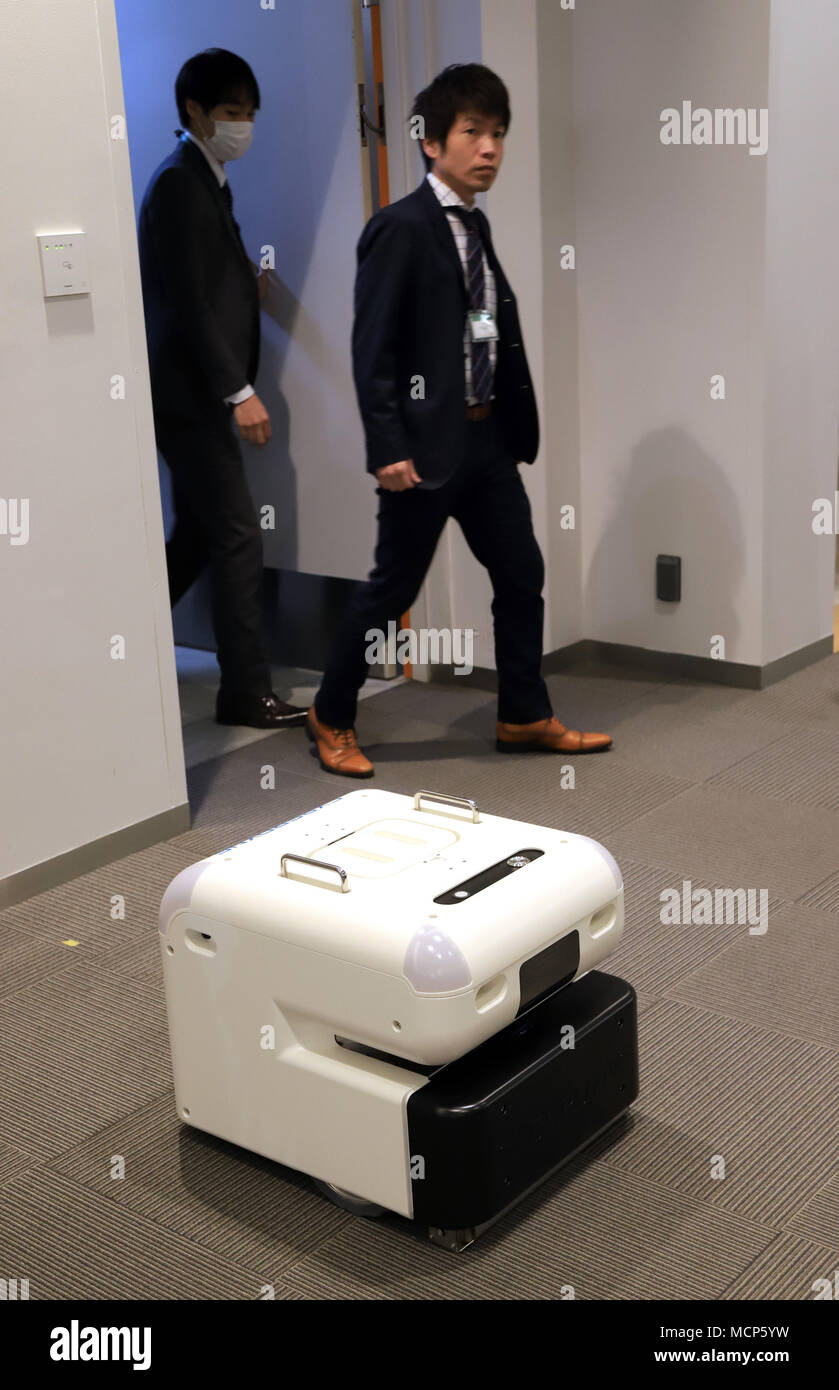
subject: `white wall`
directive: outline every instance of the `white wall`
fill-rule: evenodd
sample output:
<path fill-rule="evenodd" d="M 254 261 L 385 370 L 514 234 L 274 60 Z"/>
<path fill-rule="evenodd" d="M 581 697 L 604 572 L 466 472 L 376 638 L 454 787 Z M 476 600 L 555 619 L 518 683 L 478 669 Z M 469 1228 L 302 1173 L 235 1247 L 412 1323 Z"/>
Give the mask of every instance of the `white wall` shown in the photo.
<path fill-rule="evenodd" d="M 29 543 L 15 546 L 0 535 L 0 644 L 3 666 L 3 717 L 0 723 L 0 758 L 4 792 L 0 879 L 185 805 L 186 795 L 127 145 L 109 138 L 109 119 L 123 110 L 112 0 L 29 0 L 0 8 L 0 79 L 8 121 L 3 163 L 0 361 L 2 433 L 0 496 L 30 499 Z M 35 233 L 77 229 L 87 232 L 91 290 L 88 296 L 44 301 Z M 111 660 L 110 643 L 115 633 L 126 641 L 126 660 Z M 112 375 L 126 378 L 126 400 L 110 399 Z"/>
<path fill-rule="evenodd" d="M 760 664 L 762 656 L 763 347 L 766 161 L 739 147 L 663 146 L 659 139 L 661 111 L 689 99 L 702 106 L 767 106 L 769 9 L 764 0 L 703 0 L 702 4 L 674 5 L 667 0 L 638 0 L 631 6 L 603 0 L 580 7 L 574 20 L 574 90 L 578 256 L 584 631 L 591 638 L 708 657 L 712 634 L 724 635 L 728 660 Z M 682 602 L 676 606 L 654 598 L 655 555 L 660 552 L 682 555 Z M 727 400 L 710 400 L 710 377 L 719 372 L 726 377 Z"/>
<path fill-rule="evenodd" d="M 583 631 L 581 549 L 584 519 L 581 507 L 579 342 L 577 269 L 562 265 L 565 248 L 578 249 L 574 176 L 576 151 L 573 108 L 574 15 L 551 0 L 537 0 L 537 54 L 538 142 L 532 176 L 539 182 L 542 214 L 542 259 L 534 266 L 541 276 L 541 294 L 529 302 L 528 352 L 535 327 L 541 328 L 543 371 L 541 403 L 542 435 L 541 455 L 533 470 L 520 469 L 534 496 L 535 485 L 528 482 L 532 474 L 544 477 L 546 597 L 545 651 L 567 647 L 588 634 Z M 524 256 L 516 266 L 518 278 L 532 275 L 530 258 Z M 510 210 L 511 236 L 515 236 L 515 211 Z M 569 507 L 574 509 L 572 530 L 567 524 Z"/>
<path fill-rule="evenodd" d="M 771 125 L 766 224 L 766 370 L 764 525 L 764 661 L 769 661 L 832 631 L 835 537 L 812 533 L 812 500 L 835 497 L 839 411 L 839 75 L 839 9 L 833 0 L 772 0 L 769 101 Z"/>
<path fill-rule="evenodd" d="M 831 495 L 836 472 L 839 343 L 839 214 L 835 156 L 839 141 L 839 10 L 827 0 L 801 5 L 788 0 L 708 0 L 685 6 L 662 0 L 588 0 L 574 14 L 575 201 L 577 218 L 582 521 L 583 632 L 586 637 L 707 657 L 712 636 L 723 635 L 727 660 L 761 666 L 831 633 L 833 542 L 810 531 L 812 498 Z M 660 112 L 685 100 L 707 107 L 769 108 L 769 153 L 752 156 L 741 146 L 663 146 L 659 141 Z M 659 551 L 683 556 L 682 602 L 673 606 L 654 599 L 654 559 Z M 708 381 L 715 372 L 726 376 L 726 401 L 711 401 Z"/>

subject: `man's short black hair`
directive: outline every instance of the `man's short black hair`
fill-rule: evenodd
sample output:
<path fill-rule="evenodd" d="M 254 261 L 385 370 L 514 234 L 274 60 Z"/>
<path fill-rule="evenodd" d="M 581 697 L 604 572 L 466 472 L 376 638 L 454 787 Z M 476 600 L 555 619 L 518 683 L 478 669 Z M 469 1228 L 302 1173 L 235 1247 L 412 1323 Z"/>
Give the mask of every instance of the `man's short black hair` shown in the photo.
<path fill-rule="evenodd" d="M 257 109 L 260 105 L 260 94 L 258 85 L 252 70 L 246 61 L 229 50 L 218 48 L 210 48 L 195 55 L 185 62 L 178 73 L 175 85 L 175 98 L 182 127 L 188 128 L 189 120 L 186 104 L 188 98 L 195 99 L 206 113 L 218 105 L 231 101 L 240 101 Z"/>
<path fill-rule="evenodd" d="M 508 91 L 502 80 L 490 69 L 480 64 L 450 64 L 415 98 L 410 119 L 420 116 L 424 122 L 424 138 L 437 142 L 445 149 L 448 134 L 461 113 L 474 112 L 488 119 L 497 119 L 507 131 L 511 117 Z M 433 163 L 418 140 L 426 171 L 430 170 Z"/>

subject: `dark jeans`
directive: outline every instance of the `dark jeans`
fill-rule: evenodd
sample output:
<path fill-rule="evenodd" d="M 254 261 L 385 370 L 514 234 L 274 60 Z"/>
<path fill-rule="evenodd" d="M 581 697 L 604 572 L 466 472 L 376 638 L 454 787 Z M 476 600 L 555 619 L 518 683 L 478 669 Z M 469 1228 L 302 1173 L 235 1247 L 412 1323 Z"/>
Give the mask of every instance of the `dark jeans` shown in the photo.
<path fill-rule="evenodd" d="M 212 618 L 221 675 L 220 694 L 235 701 L 265 694 L 271 689 L 270 667 L 262 634 L 263 554 L 261 535 L 231 414 L 223 405 L 198 423 L 155 414 L 155 429 L 158 446 L 172 474 L 176 522 L 166 550 L 170 600 L 173 607 L 207 565 L 210 571 Z"/>
<path fill-rule="evenodd" d="M 542 597 L 544 562 L 533 531 L 530 503 L 517 467 L 501 441 L 493 414 L 467 426 L 467 452 L 455 475 L 434 490 L 415 487 L 398 493 L 376 488 L 379 504 L 375 565 L 365 584 L 356 591 L 332 649 L 315 704 L 317 718 L 331 727 L 348 728 L 355 724 L 358 692 L 367 677 L 368 628 L 386 631 L 389 620 L 398 621 L 414 601 L 426 575 L 447 517 L 455 517 L 473 554 L 488 571 L 494 594 L 492 605 L 498 687 L 498 718 L 504 722 L 527 723 L 551 716 L 550 698 L 541 674 L 544 605 Z"/>

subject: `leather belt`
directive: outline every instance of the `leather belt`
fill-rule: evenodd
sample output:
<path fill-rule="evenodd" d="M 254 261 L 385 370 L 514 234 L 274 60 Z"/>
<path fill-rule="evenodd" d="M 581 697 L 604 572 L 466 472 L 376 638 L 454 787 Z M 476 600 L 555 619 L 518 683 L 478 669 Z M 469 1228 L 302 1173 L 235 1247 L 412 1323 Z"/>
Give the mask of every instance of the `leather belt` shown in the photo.
<path fill-rule="evenodd" d="M 484 404 L 469 406 L 466 407 L 466 417 L 471 421 L 479 421 L 485 419 L 491 412 L 493 407 L 491 401 Z"/>

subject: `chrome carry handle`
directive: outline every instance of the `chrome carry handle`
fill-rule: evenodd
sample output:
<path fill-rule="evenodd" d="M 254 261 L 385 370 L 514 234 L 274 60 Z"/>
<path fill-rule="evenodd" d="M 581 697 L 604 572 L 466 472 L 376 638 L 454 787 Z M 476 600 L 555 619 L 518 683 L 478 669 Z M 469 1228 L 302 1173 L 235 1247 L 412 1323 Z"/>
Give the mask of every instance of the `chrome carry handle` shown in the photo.
<path fill-rule="evenodd" d="M 472 823 L 479 823 L 479 815 L 477 803 L 472 799 L 451 796 L 425 790 L 414 793 L 414 810 L 419 811 L 423 809 L 419 804 L 422 797 L 442 803 L 466 808 L 472 812 Z"/>
<path fill-rule="evenodd" d="M 288 877 L 285 867 L 287 860 L 295 860 L 304 864 L 334 871 L 338 874 L 341 881 L 341 892 L 349 892 L 350 888 L 346 871 L 338 865 L 290 852 L 286 852 L 281 857 L 280 876 Z M 316 886 L 329 886 L 322 883 L 317 883 Z"/>

